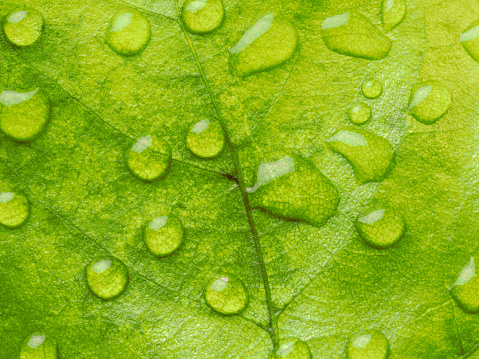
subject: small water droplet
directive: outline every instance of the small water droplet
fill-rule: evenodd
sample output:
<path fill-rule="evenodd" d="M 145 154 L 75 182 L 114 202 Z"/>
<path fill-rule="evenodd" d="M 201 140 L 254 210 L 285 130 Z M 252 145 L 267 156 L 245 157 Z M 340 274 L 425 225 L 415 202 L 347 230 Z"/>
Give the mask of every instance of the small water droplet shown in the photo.
<path fill-rule="evenodd" d="M 381 83 L 378 81 L 374 79 L 373 79 L 364 83 L 361 88 L 363 95 L 368 98 L 373 99 L 379 97 L 382 92 L 383 88 Z"/>
<path fill-rule="evenodd" d="M 27 336 L 24 340 L 21 347 L 20 354 L 20 359 L 55 359 L 59 358 L 59 353 L 57 341 L 52 337 L 40 332 L 36 332 Z"/>
<path fill-rule="evenodd" d="M 460 41 L 462 46 L 475 61 L 479 63 L 479 19 L 469 25 L 465 30 L 460 36 Z"/>
<path fill-rule="evenodd" d="M 85 275 L 88 287 L 93 293 L 95 295 L 101 299 L 106 300 L 115 298 L 123 292 L 127 286 L 129 280 L 127 267 L 119 260 L 113 257 L 105 256 L 91 262 L 85 266 Z"/>
<path fill-rule="evenodd" d="M 475 262 L 472 256 L 468 264 L 462 268 L 455 283 L 449 289 L 451 295 L 461 308 L 468 313 L 479 313 L 479 281 L 478 276 L 475 275 Z"/>
<path fill-rule="evenodd" d="M 0 193 L 0 224 L 1 224 L 8 228 L 17 228 L 24 224 L 28 218 L 30 214 L 30 204 L 28 199 L 25 195 L 17 193 L 9 192 Z"/>
<path fill-rule="evenodd" d="M 136 55 L 137 54 L 144 50 L 150 40 L 151 34 L 150 24 L 147 18 L 137 10 L 133 9 L 121 9 L 115 13 L 111 20 L 110 25 L 107 31 L 105 40 L 112 50 L 121 55 L 126 56 Z"/>
<path fill-rule="evenodd" d="M 405 0 L 384 0 L 382 8 L 382 17 L 384 26 L 387 32 L 390 30 L 401 22 L 404 18 L 406 11 L 406 5 Z"/>
<path fill-rule="evenodd" d="M 164 177 L 168 171 L 170 167 L 172 159 L 171 149 L 167 142 L 156 135 L 148 135 L 139 139 L 131 148 L 126 151 L 125 158 L 128 167 L 135 176 L 143 180 L 152 181 L 160 179 Z"/>
<path fill-rule="evenodd" d="M 269 354 L 269 359 L 311 359 L 312 357 L 311 353 L 307 344 L 298 338 L 293 337 L 289 337 L 280 340 L 278 344 L 278 348 L 274 353 L 274 351 Z"/>
<path fill-rule="evenodd" d="M 172 215 L 162 216 L 154 218 L 144 229 L 144 241 L 151 252 L 158 257 L 163 257 L 169 255 L 180 248 L 184 242 L 185 235 L 184 232 L 184 228 L 180 219 Z"/>
<path fill-rule="evenodd" d="M 338 132 L 326 141 L 326 145 L 334 152 L 338 153 L 345 157 L 352 166 L 354 173 L 360 184 L 371 182 L 377 182 L 381 181 L 387 177 L 395 164 L 395 152 L 389 141 L 384 138 L 367 131 L 358 128 L 346 127 Z"/>
<path fill-rule="evenodd" d="M 248 292 L 243 283 L 240 279 L 233 275 L 227 274 L 216 274 L 207 282 L 205 290 L 205 300 L 207 305 L 217 312 L 224 315 L 236 315 L 241 313 L 247 306 L 249 301 Z"/>
<path fill-rule="evenodd" d="M 295 28 L 289 21 L 282 19 L 273 13 L 269 13 L 258 20 L 247 30 L 235 46 L 230 50 L 229 65 L 232 75 L 243 78 L 259 72 L 269 70 L 282 64 L 288 60 L 293 55 L 298 43 L 298 36 Z"/>
<path fill-rule="evenodd" d="M 397 212 L 390 208 L 385 209 L 381 208 L 372 211 L 358 218 L 355 224 L 359 235 L 367 244 L 375 248 L 382 249 L 389 248 L 398 242 L 404 234 L 406 226 L 404 219 Z"/>
<path fill-rule="evenodd" d="M 204 34 L 209 33 L 220 27 L 224 18 L 224 8 L 221 0 L 186 0 L 183 6 L 182 13 L 182 20 L 188 30 L 189 31 L 196 34 Z"/>
<path fill-rule="evenodd" d="M 349 109 L 348 111 L 348 115 L 351 122 L 357 125 L 360 125 L 366 123 L 371 117 L 372 112 L 370 107 L 366 104 L 361 102 L 361 103 L 356 104 Z"/>
<path fill-rule="evenodd" d="M 199 121 L 192 126 L 186 137 L 187 146 L 192 153 L 202 158 L 212 158 L 217 156 L 223 149 L 225 141 L 223 131 L 218 121 L 205 119 L 200 121 Z"/>
<path fill-rule="evenodd" d="M 388 340 L 382 332 L 375 330 L 367 330 L 369 331 L 364 331 L 353 334 L 348 340 L 346 348 L 347 359 L 387 359 L 390 353 L 390 349 Z"/>
<path fill-rule="evenodd" d="M 17 9 L 9 13 L 6 17 L 7 20 L 3 23 L 3 29 L 7 40 L 12 44 L 16 46 L 22 47 L 31 45 L 37 41 L 43 29 L 44 20 L 42 14 L 33 8 L 27 7 L 22 7 L 21 10 Z"/>
<path fill-rule="evenodd" d="M 424 124 L 429 125 L 434 123 L 442 117 L 448 110 L 452 102 L 452 96 L 450 91 L 445 85 L 438 81 L 431 80 L 429 81 L 422 82 L 413 87 L 409 103 L 409 113 L 418 121 Z"/>
<path fill-rule="evenodd" d="M 387 56 L 391 48 L 391 41 L 384 35 L 372 24 L 370 20 L 356 10 L 352 9 L 344 13 L 326 18 L 323 22 L 321 28 L 321 34 L 326 47 L 332 51 L 345 55 L 373 60 L 377 60 L 382 59 Z"/>

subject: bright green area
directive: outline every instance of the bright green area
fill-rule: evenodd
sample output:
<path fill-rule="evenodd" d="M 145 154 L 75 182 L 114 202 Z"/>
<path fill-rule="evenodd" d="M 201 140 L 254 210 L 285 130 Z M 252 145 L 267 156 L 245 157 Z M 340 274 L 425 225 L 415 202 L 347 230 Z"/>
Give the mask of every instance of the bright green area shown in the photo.
<path fill-rule="evenodd" d="M 128 269 L 123 263 L 114 257 L 103 256 L 94 260 L 85 266 L 85 277 L 86 283 L 91 291 L 99 298 L 105 300 L 109 300 L 117 297 L 124 291 L 128 284 Z"/>
<path fill-rule="evenodd" d="M 347 359 L 387 359 L 390 353 L 390 349 L 388 340 L 382 332 L 375 330 L 369 330 L 356 333 L 349 338 L 347 344 L 346 349 Z"/>
<path fill-rule="evenodd" d="M 381 208 L 362 212 L 366 212 L 356 220 L 355 225 L 360 236 L 367 244 L 375 248 L 389 248 L 398 242 L 401 238 L 403 236 L 406 229 L 406 224 L 403 218 L 391 208 Z"/>
<path fill-rule="evenodd" d="M 352 106 L 348 109 L 348 116 L 351 122 L 357 125 L 361 125 L 367 122 L 371 117 L 372 111 L 370 107 L 366 103 L 360 102 L 362 103 L 357 103 Z"/>
<path fill-rule="evenodd" d="M 185 235 L 183 226 L 181 220 L 175 216 L 168 215 L 170 216 L 159 216 L 150 221 L 144 228 L 144 239 L 147 246 L 154 255 L 160 257 L 166 256 L 172 253 L 176 250 L 183 244 Z"/>
<path fill-rule="evenodd" d="M 277 350 L 271 352 L 268 358 L 271 359 L 311 359 L 312 357 L 308 345 L 304 342 L 297 338 L 284 338 L 279 341 Z"/>
<path fill-rule="evenodd" d="M 41 13 L 35 9 L 30 7 L 17 7 L 6 15 L 3 21 L 3 31 L 7 40 L 11 42 L 11 44 L 20 47 L 22 47 L 31 45 L 37 41 L 41 34 L 44 26 L 44 19 Z"/>
<path fill-rule="evenodd" d="M 225 15 L 222 0 L 188 0 L 184 2 L 182 10 L 182 20 L 189 31 L 195 34 L 203 34 L 211 32 L 218 28 L 222 24 Z"/>
<path fill-rule="evenodd" d="M 186 136 L 186 145 L 191 152 L 197 156 L 203 158 L 212 158 L 218 156 L 224 147 L 225 141 L 224 134 L 220 124 L 217 120 L 203 119 L 193 124 Z"/>
<path fill-rule="evenodd" d="M 441 82 L 433 80 L 429 80 L 417 84 L 412 88 L 409 104 L 409 113 L 418 121 L 426 125 L 434 124 L 437 121 L 447 112 L 452 102 L 452 95 L 449 89 Z"/>
<path fill-rule="evenodd" d="M 59 358 L 59 350 L 57 342 L 54 338 L 44 333 L 40 332 L 36 332 L 27 336 L 22 344 L 20 351 L 20 359 L 55 359 Z"/>
<path fill-rule="evenodd" d="M 28 198 L 24 194 L 11 192 L 2 192 L 0 195 L 0 224 L 6 227 L 11 228 L 16 228 L 20 226 L 25 223 L 28 218 L 30 214 L 30 204 Z"/>
<path fill-rule="evenodd" d="M 237 315 L 244 311 L 248 304 L 249 300 L 249 294 L 242 281 L 234 275 L 222 273 L 224 274 L 216 274 L 206 283 L 205 287 L 204 298 L 206 303 L 211 309 L 220 314 L 227 315 Z"/>

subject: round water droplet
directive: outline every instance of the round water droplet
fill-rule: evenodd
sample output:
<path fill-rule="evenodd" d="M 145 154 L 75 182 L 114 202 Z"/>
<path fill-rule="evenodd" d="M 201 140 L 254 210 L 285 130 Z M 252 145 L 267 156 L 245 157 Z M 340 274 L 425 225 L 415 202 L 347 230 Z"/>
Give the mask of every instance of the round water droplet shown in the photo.
<path fill-rule="evenodd" d="M 369 330 L 356 333 L 349 338 L 346 348 L 346 352 L 348 359 L 388 359 L 390 352 L 389 343 L 387 338 L 382 332 L 375 330 Z"/>
<path fill-rule="evenodd" d="M 460 41 L 462 46 L 475 61 L 479 63 L 479 19 L 469 25 L 460 36 Z"/>
<path fill-rule="evenodd" d="M 450 106 L 452 101 L 452 96 L 450 91 L 445 85 L 437 81 L 432 80 L 428 81 L 422 82 L 413 87 L 410 98 L 409 105 L 409 113 L 418 121 L 424 124 L 429 125 L 434 123 L 442 117 L 446 113 Z"/>
<path fill-rule="evenodd" d="M 39 37 L 43 29 L 44 20 L 42 14 L 33 8 L 27 7 L 21 7 L 23 8 L 18 8 L 7 14 L 7 15 L 3 24 L 3 30 L 7 40 L 14 45 L 21 47 L 32 45 Z"/>
<path fill-rule="evenodd" d="M 125 154 L 125 159 L 128 167 L 135 176 L 143 180 L 152 181 L 160 179 L 164 177 L 168 171 L 170 167 L 172 159 L 171 149 L 167 142 L 156 135 L 148 135 L 139 139 Z"/>
<path fill-rule="evenodd" d="M 359 235 L 367 244 L 375 248 L 382 249 L 391 247 L 400 240 L 404 233 L 406 227 L 404 219 L 395 211 L 390 208 L 382 208 L 371 211 L 364 215 L 360 215 L 355 223 Z"/>
<path fill-rule="evenodd" d="M 28 218 L 30 214 L 30 204 L 28 199 L 25 195 L 17 193 L 9 192 L 0 193 L 0 223 L 6 227 L 11 228 L 16 228 L 20 226 L 25 223 Z"/>
<path fill-rule="evenodd" d="M 202 119 L 204 120 L 199 121 L 192 126 L 189 131 L 186 138 L 187 146 L 190 151 L 201 158 L 212 158 L 217 156 L 223 149 L 225 141 L 223 131 L 218 121 L 214 120 Z"/>
<path fill-rule="evenodd" d="M 224 8 L 221 0 L 188 0 L 183 4 L 182 15 L 182 19 L 187 29 L 191 32 L 197 34 L 203 34 L 211 32 L 221 26 L 224 18 Z"/>
<path fill-rule="evenodd" d="M 59 358 L 59 351 L 57 341 L 52 337 L 44 333 L 37 332 L 27 336 L 24 340 L 21 347 L 20 354 L 20 359 L 55 359 Z"/>
<path fill-rule="evenodd" d="M 124 291 L 128 284 L 129 279 L 127 267 L 119 260 L 113 257 L 108 256 L 104 256 L 93 261 L 85 266 L 85 275 L 88 286 L 93 293 L 95 295 L 101 299 L 106 300 L 112 299 L 117 297 Z"/>
<path fill-rule="evenodd" d="M 235 46 L 230 50 L 229 61 L 230 70 L 233 75 L 242 78 L 246 77 L 259 72 L 269 70 L 282 64 L 292 57 L 298 43 L 298 37 L 296 29 L 289 21 L 282 19 L 273 13 L 269 13 L 258 20 L 247 30 Z"/>
<path fill-rule="evenodd" d="M 348 112 L 349 119 L 350 119 L 352 123 L 359 125 L 366 123 L 371 117 L 371 112 L 372 114 L 371 108 L 366 104 L 361 102 L 361 103 L 356 104 L 349 109 Z"/>
<path fill-rule="evenodd" d="M 184 229 L 181 220 L 175 216 L 169 215 L 167 216 L 161 216 L 154 219 L 147 224 L 144 229 L 144 239 L 147 246 L 154 255 L 160 257 L 167 256 L 180 248 L 184 241 Z"/>
<path fill-rule="evenodd" d="M 345 55 L 373 60 L 379 60 L 385 58 L 388 54 L 391 48 L 391 41 L 384 35 L 371 23 L 369 19 L 354 9 L 352 9 L 344 13 L 326 18 L 323 22 L 321 28 L 321 34 L 326 47 L 332 51 Z"/>
<path fill-rule="evenodd" d="M 278 350 L 274 351 L 269 354 L 269 359 L 311 359 L 312 357 L 311 353 L 307 344 L 299 339 L 300 338 L 291 337 L 289 338 L 285 338 L 280 340 L 278 344 Z"/>
<path fill-rule="evenodd" d="M 150 40 L 151 34 L 150 24 L 147 18 L 137 10 L 133 9 L 121 9 L 115 13 L 108 28 L 105 40 L 112 50 L 121 55 L 129 56 L 137 54 L 144 50 Z"/>
<path fill-rule="evenodd" d="M 457 280 L 449 289 L 451 295 L 461 308 L 468 313 L 479 313 L 479 278 L 475 272 L 475 262 L 472 256 L 469 263 L 464 266 L 458 276 Z"/>
<path fill-rule="evenodd" d="M 51 115 L 51 103 L 44 93 L 38 89 L 28 92 L 4 91 L 0 94 L 0 129 L 8 136 L 18 141 L 25 142 L 31 141 L 37 138 L 46 128 Z"/>
<path fill-rule="evenodd" d="M 405 0 L 383 0 L 382 11 L 382 17 L 384 26 L 387 31 L 391 30 L 394 27 L 400 23 L 404 18 L 406 11 L 406 5 Z"/>
<path fill-rule="evenodd" d="M 379 97 L 382 92 L 382 84 L 378 81 L 373 79 L 366 82 L 362 85 L 361 89 L 364 96 L 368 98 L 373 99 Z"/>
<path fill-rule="evenodd" d="M 234 275 L 226 274 L 217 274 L 210 279 L 206 285 L 205 292 L 204 291 L 206 304 L 217 312 L 224 315 L 236 315 L 241 313 L 247 307 L 249 299 L 248 298 L 248 293 L 242 281 Z"/>

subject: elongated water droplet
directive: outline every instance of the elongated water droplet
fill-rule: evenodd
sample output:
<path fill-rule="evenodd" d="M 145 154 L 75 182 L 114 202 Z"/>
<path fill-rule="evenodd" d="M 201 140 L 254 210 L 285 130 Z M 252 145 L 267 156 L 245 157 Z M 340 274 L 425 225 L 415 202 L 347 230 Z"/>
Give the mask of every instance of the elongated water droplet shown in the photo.
<path fill-rule="evenodd" d="M 355 223 L 358 233 L 365 242 L 372 247 L 380 249 L 389 248 L 398 242 L 404 234 L 406 226 L 403 217 L 391 208 L 381 208 L 360 216 Z"/>
<path fill-rule="evenodd" d="M 390 30 L 401 22 L 404 18 L 406 11 L 406 5 L 405 0 L 384 0 L 382 8 L 382 17 L 384 26 L 387 32 Z"/>
<path fill-rule="evenodd" d="M 115 13 L 111 20 L 110 26 L 107 31 L 105 40 L 112 50 L 121 55 L 126 56 L 130 56 L 140 53 L 147 45 L 150 39 L 151 35 L 150 23 L 146 17 L 138 11 L 134 9 L 121 9 Z"/>
<path fill-rule="evenodd" d="M 452 102 L 452 96 L 450 91 L 445 85 L 437 81 L 432 80 L 428 81 L 422 82 L 413 87 L 409 103 L 409 113 L 418 121 L 424 124 L 429 125 L 434 123 L 442 117 L 448 110 Z"/>
<path fill-rule="evenodd" d="M 338 153 L 345 157 L 352 166 L 355 175 L 360 184 L 381 181 L 387 177 L 395 164 L 395 152 L 389 141 L 384 138 L 367 131 L 358 128 L 346 127 L 338 132 L 326 141 L 326 145 L 334 152 Z"/>
<path fill-rule="evenodd" d="M 379 97 L 382 92 L 382 84 L 378 81 L 373 79 L 366 82 L 362 85 L 361 89 L 364 96 L 368 98 L 373 99 Z"/>
<path fill-rule="evenodd" d="M 475 272 L 475 262 L 472 256 L 468 264 L 462 268 L 455 283 L 449 289 L 451 295 L 461 308 L 468 313 L 479 313 L 479 279 Z"/>
<path fill-rule="evenodd" d="M 348 111 L 348 116 L 352 123 L 359 125 L 366 123 L 371 117 L 372 112 L 370 107 L 367 104 L 363 103 L 358 103 L 351 107 Z"/>
<path fill-rule="evenodd" d="M 44 333 L 39 332 L 35 332 L 35 333 L 28 335 L 24 340 L 21 347 L 20 354 L 20 359 L 55 359 L 59 358 L 59 351 L 57 341 L 52 337 Z"/>
<path fill-rule="evenodd" d="M 207 282 L 204 294 L 207 305 L 217 312 L 224 315 L 236 315 L 241 313 L 247 306 L 249 301 L 248 296 L 248 292 L 243 283 L 240 279 L 233 275 L 227 274 L 216 274 Z"/>
<path fill-rule="evenodd" d="M 285 338 L 280 340 L 278 344 L 278 350 L 274 351 L 269 354 L 269 359 L 311 359 L 312 357 L 311 353 L 307 344 L 298 338 L 291 337 L 289 338 Z"/>
<path fill-rule="evenodd" d="M 247 30 L 235 46 L 230 50 L 229 65 L 232 75 L 243 78 L 253 74 L 271 69 L 282 64 L 292 56 L 297 46 L 298 40 L 298 36 L 295 27 L 288 21 L 280 18 L 273 13 L 269 13 L 256 21 L 252 27 Z"/>
<path fill-rule="evenodd" d="M 326 47 L 331 50 L 340 54 L 372 60 L 377 60 L 382 59 L 387 56 L 391 48 L 391 41 L 384 35 L 371 23 L 369 19 L 354 9 L 352 9 L 344 13 L 326 18 L 323 22 L 321 29 L 321 34 Z"/>
<path fill-rule="evenodd" d="M 331 217 L 335 214 L 340 198 L 334 186 L 316 167 L 311 161 L 294 154 L 287 154 L 272 162 L 259 164 L 255 186 L 246 190 L 250 193 L 251 205 L 255 208 L 259 208 L 273 215 L 284 219 L 305 221 L 307 223 L 320 227 Z"/>
<path fill-rule="evenodd" d="M 460 41 L 462 46 L 475 61 L 479 63 L 479 19 L 468 26 L 464 32 L 460 36 Z"/>
<path fill-rule="evenodd" d="M 158 257 L 163 257 L 169 255 L 180 248 L 184 242 L 184 228 L 180 219 L 172 215 L 161 216 L 154 219 L 147 224 L 144 229 L 144 241 L 151 252 Z"/>
<path fill-rule="evenodd" d="M 17 193 L 9 192 L 0 193 L 0 224 L 1 224 L 8 228 L 17 228 L 24 224 L 28 218 L 30 214 L 30 204 L 28 199 L 25 195 Z"/>
<path fill-rule="evenodd" d="M 129 279 L 127 267 L 119 260 L 113 257 L 107 256 L 96 259 L 85 266 L 85 275 L 88 286 L 94 295 L 103 300 L 109 300 L 117 297 L 124 291 L 128 284 Z"/>
<path fill-rule="evenodd" d="M 187 146 L 191 152 L 200 157 L 205 158 L 212 158 L 217 156 L 223 149 L 225 141 L 223 131 L 218 121 L 205 119 L 200 121 L 199 121 L 192 126 L 186 137 Z"/>
<path fill-rule="evenodd" d="M 3 24 L 3 29 L 7 40 L 14 45 L 22 47 L 31 45 L 37 41 L 43 29 L 44 20 L 42 14 L 33 8 L 25 7 L 26 8 L 17 9 L 6 15 L 6 20 Z"/>
<path fill-rule="evenodd" d="M 3 91 L 0 95 L 0 129 L 8 136 L 18 141 L 25 142 L 34 140 L 44 131 L 48 124 L 51 114 L 51 104 L 49 99 L 38 88 L 29 92 Z"/>
<path fill-rule="evenodd" d="M 369 330 L 356 333 L 349 338 L 346 348 L 347 359 L 387 359 L 390 353 L 390 349 L 388 340 L 382 332 L 375 330 Z"/>
<path fill-rule="evenodd" d="M 171 149 L 167 142 L 156 135 L 148 135 L 139 139 L 131 148 L 126 151 L 125 158 L 128 167 L 135 176 L 143 180 L 152 181 L 164 178 L 170 167 L 172 159 Z"/>
<path fill-rule="evenodd" d="M 224 18 L 224 8 L 221 0 L 186 0 L 183 6 L 182 13 L 182 20 L 188 30 L 189 31 L 196 34 L 204 34 L 209 33 L 220 27 Z"/>

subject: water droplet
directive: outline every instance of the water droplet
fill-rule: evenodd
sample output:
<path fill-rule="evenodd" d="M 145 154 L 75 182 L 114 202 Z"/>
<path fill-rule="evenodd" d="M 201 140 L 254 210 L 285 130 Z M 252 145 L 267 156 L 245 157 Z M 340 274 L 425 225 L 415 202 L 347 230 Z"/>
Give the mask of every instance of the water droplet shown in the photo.
<path fill-rule="evenodd" d="M 364 96 L 371 99 L 377 98 L 382 92 L 382 84 L 378 81 L 373 79 L 366 82 L 362 85 L 361 89 Z"/>
<path fill-rule="evenodd" d="M 184 228 L 180 219 L 172 215 L 162 216 L 154 218 L 144 229 L 144 239 L 146 244 L 149 249 L 155 256 L 162 257 L 169 255 L 180 248 L 184 241 Z"/>
<path fill-rule="evenodd" d="M 147 45 L 150 39 L 151 35 L 150 23 L 146 17 L 138 11 L 134 9 L 121 9 L 115 13 L 111 20 L 110 26 L 107 30 L 105 41 L 110 46 L 112 50 L 121 55 L 128 56 L 134 55 L 140 53 Z"/>
<path fill-rule="evenodd" d="M 241 313 L 248 305 L 248 292 L 243 283 L 240 279 L 233 275 L 227 274 L 216 274 L 207 282 L 205 290 L 205 300 L 208 306 L 209 306 L 215 311 L 224 315 L 236 315 Z"/>
<path fill-rule="evenodd" d="M 293 55 L 298 43 L 298 36 L 295 27 L 288 21 L 280 18 L 272 13 L 269 13 L 256 21 L 254 25 L 245 32 L 243 36 L 234 47 L 230 50 L 229 63 L 230 70 L 233 75 L 242 78 L 246 77 L 259 72 L 269 70 L 282 64 L 288 60 Z"/>
<path fill-rule="evenodd" d="M 312 225 L 320 227 L 331 217 L 335 214 L 340 198 L 334 186 L 316 167 L 311 161 L 294 154 L 288 154 L 275 161 L 260 164 L 256 176 L 256 182 L 254 186 L 245 190 L 250 194 L 252 207 L 264 210 L 273 215 L 284 219 L 304 221 Z"/>
<path fill-rule="evenodd" d="M 40 332 L 36 332 L 27 336 L 24 340 L 20 352 L 20 359 L 55 359 L 59 358 L 59 351 L 57 341 L 52 337 Z"/>
<path fill-rule="evenodd" d="M 224 8 L 221 0 L 186 0 L 183 6 L 182 15 L 182 19 L 187 29 L 191 32 L 197 34 L 203 34 L 211 32 L 220 27 L 224 18 Z"/>
<path fill-rule="evenodd" d="M 30 214 L 30 204 L 28 199 L 25 195 L 17 193 L 9 192 L 0 193 L 0 223 L 6 227 L 11 228 L 15 228 L 19 227 L 26 222 Z"/>
<path fill-rule="evenodd" d="M 475 262 L 472 256 L 469 263 L 463 267 L 455 283 L 449 289 L 451 295 L 461 308 L 468 313 L 479 313 L 479 281 L 478 276 L 475 275 Z"/>
<path fill-rule="evenodd" d="M 389 248 L 399 241 L 405 232 L 406 225 L 404 220 L 397 212 L 390 208 L 385 209 L 383 208 L 374 210 L 358 218 L 355 224 L 359 235 L 370 246 L 380 249 Z"/>
<path fill-rule="evenodd" d="M 14 45 L 21 47 L 32 45 L 39 37 L 43 29 L 44 20 L 42 14 L 33 8 L 26 7 L 21 9 L 17 9 L 6 15 L 6 20 L 3 24 L 3 29 L 7 40 Z"/>
<path fill-rule="evenodd" d="M 311 353 L 307 344 L 298 338 L 291 337 L 289 338 L 285 338 L 280 340 L 278 344 L 278 349 L 274 352 L 269 353 L 269 359 L 311 359 L 312 357 Z"/>
<path fill-rule="evenodd" d="M 134 175 L 143 180 L 150 181 L 157 180 L 165 176 L 170 167 L 172 159 L 171 149 L 167 142 L 156 135 L 148 135 L 139 139 L 125 154 L 125 159 L 128 167 Z"/>
<path fill-rule="evenodd" d="M 205 119 L 200 121 L 199 121 L 193 125 L 187 135 L 186 142 L 187 140 L 187 146 L 191 152 L 200 157 L 205 158 L 212 158 L 218 155 L 223 149 L 225 141 L 223 131 L 218 121 Z"/>
<path fill-rule="evenodd" d="M 384 35 L 371 23 L 369 19 L 354 9 L 349 10 L 349 11 L 339 15 L 335 15 L 327 18 L 322 22 L 321 33 L 324 42 L 327 48 L 340 54 L 372 60 L 377 60 L 382 59 L 387 56 L 391 48 L 391 41 Z"/>
<path fill-rule="evenodd" d="M 388 359 L 390 352 L 389 343 L 387 338 L 382 332 L 375 330 L 369 330 L 356 333 L 349 338 L 346 348 L 346 352 L 348 359 Z"/>
<path fill-rule="evenodd" d="M 452 95 L 448 88 L 440 82 L 432 80 L 428 81 L 422 82 L 413 87 L 410 98 L 409 113 L 418 121 L 424 124 L 429 125 L 434 123 L 442 117 L 446 113 L 450 106 L 452 101 Z"/>
<path fill-rule="evenodd" d="M 405 0 L 384 0 L 382 8 L 382 15 L 384 27 L 388 31 L 400 23 L 404 18 L 406 11 L 406 5 Z"/>
<path fill-rule="evenodd" d="M 348 111 L 348 116 L 352 123 L 359 125 L 366 123 L 371 117 L 371 113 L 372 113 L 371 109 L 367 104 L 363 103 L 358 103 L 351 107 Z"/>
<path fill-rule="evenodd" d="M 0 128 L 6 135 L 18 141 L 24 142 L 31 141 L 38 137 L 45 129 L 51 116 L 51 104 L 49 99 L 38 88 L 29 92 L 3 91 L 0 95 Z"/>
<path fill-rule="evenodd" d="M 479 19 L 468 26 L 464 32 L 460 36 L 460 40 L 461 44 L 464 48 L 475 61 L 479 63 Z"/>
<path fill-rule="evenodd" d="M 395 152 L 389 141 L 384 138 L 367 131 L 358 128 L 346 127 L 338 132 L 326 141 L 326 145 L 334 152 L 338 153 L 345 157 L 352 166 L 354 173 L 360 184 L 381 181 L 387 177 L 395 164 Z"/>
<path fill-rule="evenodd" d="M 85 275 L 88 286 L 93 293 L 95 295 L 101 299 L 106 300 L 112 299 L 117 297 L 124 291 L 128 284 L 128 280 L 129 280 L 127 267 L 119 260 L 113 257 L 105 256 L 91 262 L 85 266 Z"/>

